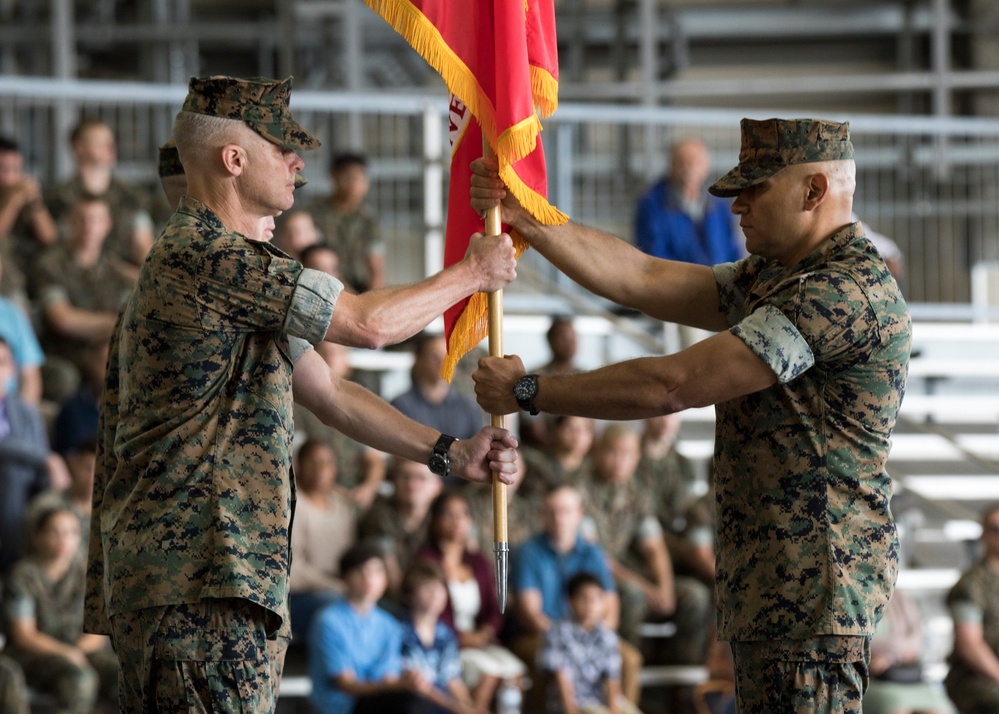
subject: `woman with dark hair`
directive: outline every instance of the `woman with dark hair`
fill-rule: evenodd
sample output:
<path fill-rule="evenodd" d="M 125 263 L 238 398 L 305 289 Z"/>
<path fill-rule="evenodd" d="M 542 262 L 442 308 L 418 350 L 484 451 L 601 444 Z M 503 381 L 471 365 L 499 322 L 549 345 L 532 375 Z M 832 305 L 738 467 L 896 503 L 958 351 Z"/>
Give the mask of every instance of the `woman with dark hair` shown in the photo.
<path fill-rule="evenodd" d="M 507 688 L 519 687 L 519 678 L 526 671 L 523 663 L 507 650 L 496 644 L 496 636 L 502 624 L 502 615 L 499 611 L 492 568 L 488 558 L 468 548 L 472 538 L 472 523 L 467 499 L 458 491 L 448 490 L 439 495 L 430 506 L 429 517 L 428 542 L 416 553 L 416 558 L 428 560 L 439 564 L 447 582 L 448 602 L 440 620 L 457 632 L 464 677 L 477 706 L 488 707 L 501 681 L 507 683 Z"/>

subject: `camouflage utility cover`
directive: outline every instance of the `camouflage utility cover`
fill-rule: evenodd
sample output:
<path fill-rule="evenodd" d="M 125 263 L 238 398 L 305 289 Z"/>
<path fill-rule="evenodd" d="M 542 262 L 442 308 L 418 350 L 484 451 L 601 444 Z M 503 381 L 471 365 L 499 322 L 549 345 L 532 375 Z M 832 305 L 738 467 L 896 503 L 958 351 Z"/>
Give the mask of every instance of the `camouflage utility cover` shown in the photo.
<path fill-rule="evenodd" d="M 282 147 L 293 150 L 319 148 L 320 141 L 294 120 L 289 108 L 289 101 L 292 84 L 291 76 L 281 81 L 264 78 L 239 79 L 225 76 L 191 77 L 189 84 L 189 90 L 182 107 L 183 111 L 243 121 L 251 128 L 266 139 Z"/>
<path fill-rule="evenodd" d="M 179 153 L 173 138 L 172 137 L 165 143 L 158 148 L 158 177 L 165 178 L 172 176 L 185 174 L 184 168 L 180 160 Z"/>
<path fill-rule="evenodd" d="M 107 617 L 137 609 L 229 597 L 247 599 L 284 617 L 289 563 L 289 524 L 291 512 L 292 364 L 299 355 L 326 335 L 340 282 L 303 266 L 269 245 L 229 231 L 212 211 L 194 199 L 185 196 L 146 259 L 136 285 L 122 311 L 113 335 L 101 410 L 88 569 L 86 612 L 88 632 L 108 633 Z"/>
<path fill-rule="evenodd" d="M 892 483 L 884 468 L 904 388 L 911 341 L 911 324 L 906 304 L 879 254 L 856 222 L 840 230 L 792 269 L 757 256 L 714 267 L 721 308 L 736 335 L 773 369 L 779 382 L 771 388 L 717 404 L 715 457 L 717 502 L 719 638 L 724 640 L 805 639 L 819 635 L 871 635 L 895 584 L 898 552 L 897 536 L 889 505 Z"/>
<path fill-rule="evenodd" d="M 849 124 L 816 119 L 775 119 L 761 120 L 742 119 L 741 124 L 741 147 L 738 165 L 708 188 L 709 192 L 716 196 L 727 197 L 735 196 L 743 189 L 761 183 L 790 165 L 836 160 L 854 159 L 854 150 L 849 133 Z"/>

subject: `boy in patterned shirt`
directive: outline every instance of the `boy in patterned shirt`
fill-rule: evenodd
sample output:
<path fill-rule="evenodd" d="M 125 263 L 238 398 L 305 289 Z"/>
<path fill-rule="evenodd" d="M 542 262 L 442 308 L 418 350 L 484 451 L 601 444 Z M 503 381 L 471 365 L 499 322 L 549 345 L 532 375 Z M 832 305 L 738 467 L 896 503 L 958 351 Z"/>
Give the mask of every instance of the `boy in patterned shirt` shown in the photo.
<path fill-rule="evenodd" d="M 638 709 L 622 695 L 620 679 L 621 661 L 618 637 L 604 622 L 605 592 L 601 580 L 593 574 L 583 571 L 572 577 L 567 585 L 571 619 L 558 621 L 546 632 L 537 667 L 550 675 L 547 711 L 569 714 L 640 714 Z"/>

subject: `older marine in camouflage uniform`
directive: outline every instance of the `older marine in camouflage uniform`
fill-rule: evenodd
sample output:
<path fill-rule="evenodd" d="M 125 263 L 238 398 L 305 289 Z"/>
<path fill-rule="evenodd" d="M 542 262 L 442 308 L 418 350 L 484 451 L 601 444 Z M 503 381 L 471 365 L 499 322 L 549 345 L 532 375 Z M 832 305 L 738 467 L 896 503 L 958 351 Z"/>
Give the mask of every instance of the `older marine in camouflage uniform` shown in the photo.
<path fill-rule="evenodd" d="M 439 434 L 402 416 L 371 393 L 336 379 L 310 346 L 325 339 L 372 347 L 413 335 L 463 293 L 505 285 L 515 273 L 512 244 L 479 236 L 459 270 L 446 270 L 418 284 L 361 297 L 347 296 L 333 277 L 306 269 L 267 243 L 248 238 L 263 218 L 292 206 L 295 174 L 304 165 L 296 151 L 319 143 L 293 119 L 288 108 L 291 81 L 193 78 L 173 132 L 188 179 L 187 193 L 148 256 L 114 330 L 101 411 L 86 594 L 86 629 L 111 635 L 122 666 L 122 711 L 272 711 L 287 619 L 290 522 L 294 496 L 291 472 L 292 394 L 326 422 L 373 446 L 413 459 L 428 460 Z M 515 469 L 515 441 L 502 430 L 488 428 L 450 449 L 452 469 L 465 477 L 487 481 L 491 467 L 506 475 Z"/>
<path fill-rule="evenodd" d="M 480 405 L 491 413 L 507 413 L 525 404 L 513 395 L 533 392 L 532 406 L 540 411 L 630 420 L 716 403 L 717 412 L 715 459 L 718 514 L 717 600 L 719 637 L 733 642 L 740 712 L 859 712 L 868 674 L 869 641 L 894 586 L 897 569 L 897 537 L 889 506 L 892 485 L 884 467 L 906 379 L 911 333 L 908 309 L 882 258 L 851 217 L 856 171 L 848 125 L 814 119 L 745 121 L 739 165 L 709 189 L 717 195 L 733 196 L 750 258 L 709 268 L 645 257 L 622 240 L 576 224 L 541 226 L 505 191 L 493 164 L 481 159 L 473 165 L 472 207 L 479 212 L 500 203 L 502 219 L 573 279 L 612 300 L 659 318 L 719 333 L 674 355 L 623 362 L 580 375 L 530 377 L 517 357 L 484 359 L 474 377 Z"/>
<path fill-rule="evenodd" d="M 950 669 L 945 681 L 946 692 L 959 711 L 965 714 L 991 714 L 999 710 L 999 506 L 986 509 L 982 519 L 983 532 L 981 538 L 984 552 L 982 559 L 965 572 L 948 594 L 947 601 L 954 623 L 955 643 L 950 659 Z"/>

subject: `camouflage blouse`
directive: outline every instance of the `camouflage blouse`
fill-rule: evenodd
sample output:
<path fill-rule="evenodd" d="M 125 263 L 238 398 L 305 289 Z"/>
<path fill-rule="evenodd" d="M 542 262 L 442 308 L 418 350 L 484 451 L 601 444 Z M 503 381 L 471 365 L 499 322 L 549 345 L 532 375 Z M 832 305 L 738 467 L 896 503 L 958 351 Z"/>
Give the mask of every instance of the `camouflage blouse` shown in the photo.
<path fill-rule="evenodd" d="M 804 639 L 820 635 L 871 635 L 894 586 L 897 570 L 898 539 L 889 506 L 891 482 L 884 466 L 904 389 L 911 341 L 911 324 L 906 304 L 879 254 L 856 223 L 841 229 L 792 269 L 759 257 L 714 267 L 721 308 L 737 336 L 773 369 L 779 383 L 770 388 L 717 405 L 715 457 L 718 514 L 717 567 L 720 640 Z"/>
<path fill-rule="evenodd" d="M 112 342 L 101 411 L 87 582 L 86 627 L 91 632 L 108 632 L 108 616 L 143 608 L 229 597 L 248 599 L 284 617 L 289 565 L 289 526 L 294 486 L 290 475 L 292 434 L 292 364 L 306 349 L 324 338 L 341 284 L 323 273 L 307 270 L 275 248 L 229 231 L 214 213 L 198 201 L 185 197 L 144 263 L 137 284 L 119 316 Z"/>

